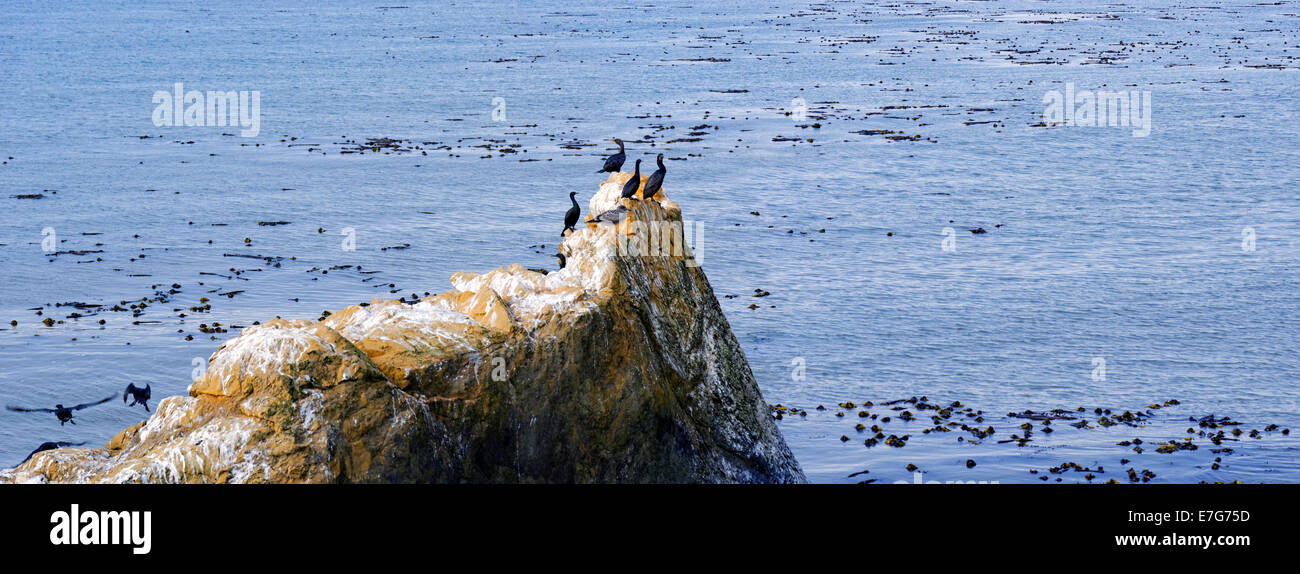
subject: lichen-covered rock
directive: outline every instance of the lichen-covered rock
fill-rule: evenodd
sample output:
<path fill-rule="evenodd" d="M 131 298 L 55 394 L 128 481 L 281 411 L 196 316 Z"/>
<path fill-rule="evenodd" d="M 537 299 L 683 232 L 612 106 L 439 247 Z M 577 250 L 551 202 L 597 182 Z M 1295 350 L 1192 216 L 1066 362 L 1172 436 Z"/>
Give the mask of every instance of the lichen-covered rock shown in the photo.
<path fill-rule="evenodd" d="M 151 418 L 116 435 L 103 448 L 45 450 L 15 469 L 0 473 L 1 482 L 803 482 L 803 474 L 769 415 L 743 353 L 733 335 L 706 278 L 682 240 L 682 211 L 661 192 L 651 201 L 622 200 L 618 195 L 631 173 L 615 173 L 588 205 L 590 215 L 619 209 L 619 225 L 591 223 L 565 238 L 559 248 L 568 258 L 567 268 L 545 275 L 514 265 L 481 274 L 457 273 L 450 278 L 454 289 L 414 304 L 381 300 L 346 308 L 320 321 L 276 320 L 248 328 L 218 349 L 185 397 L 164 398 Z"/>

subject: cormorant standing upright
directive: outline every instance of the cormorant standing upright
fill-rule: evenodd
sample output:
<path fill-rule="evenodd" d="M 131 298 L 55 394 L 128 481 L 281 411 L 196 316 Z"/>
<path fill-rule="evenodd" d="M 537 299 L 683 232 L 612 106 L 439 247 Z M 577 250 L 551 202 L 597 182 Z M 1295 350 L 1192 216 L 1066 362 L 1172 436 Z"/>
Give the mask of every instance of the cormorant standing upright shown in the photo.
<path fill-rule="evenodd" d="M 560 236 L 564 237 L 564 230 L 572 230 L 576 232 L 575 225 L 579 219 L 580 214 L 580 210 L 579 206 L 574 198 L 577 192 L 570 192 L 570 198 L 573 206 L 566 212 L 564 222 L 565 226 Z"/>
<path fill-rule="evenodd" d="M 606 172 L 616 173 L 619 172 L 626 159 L 624 144 L 622 140 L 615 137 L 612 141 L 619 146 L 619 152 L 607 158 L 602 169 L 597 173 Z"/>
<path fill-rule="evenodd" d="M 663 162 L 663 154 L 658 154 L 657 160 L 658 169 L 649 176 L 642 191 L 642 199 L 651 199 L 658 192 L 662 185 L 663 180 L 666 173 L 666 169 Z"/>
<path fill-rule="evenodd" d="M 133 383 L 129 383 L 123 394 L 123 402 L 126 403 L 128 396 L 133 399 L 130 405 L 132 407 L 138 404 L 143 405 L 148 413 L 150 410 L 148 402 L 151 397 L 151 390 L 150 385 L 146 384 L 144 388 L 136 387 Z"/>
<path fill-rule="evenodd" d="M 635 195 L 640 186 L 641 180 L 639 172 L 641 160 L 637 159 L 635 167 L 635 171 L 632 177 L 625 183 L 621 197 L 625 199 L 628 198 L 635 198 Z"/>
<path fill-rule="evenodd" d="M 65 407 L 61 404 L 56 404 L 55 408 L 27 408 L 10 406 L 6 406 L 6 409 L 17 412 L 47 412 L 54 413 L 62 425 L 66 423 L 76 424 L 73 420 L 73 411 L 79 410 L 105 403 L 115 398 L 110 396 L 98 401 L 76 405 L 71 407 Z"/>

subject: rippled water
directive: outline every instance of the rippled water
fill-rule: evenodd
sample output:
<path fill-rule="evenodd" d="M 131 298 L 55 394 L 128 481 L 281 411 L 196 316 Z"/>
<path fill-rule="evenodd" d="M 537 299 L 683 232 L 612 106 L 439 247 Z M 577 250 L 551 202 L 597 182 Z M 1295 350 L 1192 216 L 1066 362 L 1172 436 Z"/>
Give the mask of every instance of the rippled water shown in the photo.
<path fill-rule="evenodd" d="M 1279 433 L 1223 444 L 1236 452 L 1188 451 L 1138 454 L 1116 441 L 1182 439 L 1190 416 L 1229 415 L 1251 428 L 1300 426 L 1296 395 L 1298 282 L 1297 3 L 1167 7 L 1143 3 L 865 3 L 700 5 L 453 2 L 436 8 L 348 3 L 306 8 L 259 3 L 188 8 L 123 3 L 3 8 L 0 49 L 0 403 L 37 406 L 88 401 L 119 392 L 128 381 L 151 384 L 157 397 L 184 393 L 194 369 L 240 326 L 273 316 L 308 317 L 363 300 L 446 290 L 449 273 L 514 263 L 550 267 L 568 192 L 594 193 L 610 136 L 628 140 L 631 159 L 669 156 L 666 190 L 703 229 L 696 249 L 768 401 L 809 410 L 778 423 L 811 480 L 828 482 L 915 480 L 904 465 L 917 464 L 929 480 L 1034 481 L 1048 467 L 1071 461 L 1124 481 L 1123 468 L 1151 469 L 1160 481 L 1298 481 L 1297 440 Z M 998 434 L 976 445 L 962 432 L 921 435 L 929 420 L 885 424 L 885 434 L 913 434 L 906 448 L 864 447 L 856 411 L 834 405 L 915 396 L 982 409 Z M 258 90 L 262 133 L 245 139 L 230 127 L 155 127 L 151 97 L 178 82 L 196 90 Z M 1152 133 L 1142 138 L 1123 127 L 1040 127 L 1044 95 L 1070 82 L 1079 90 L 1150 91 Z M 102 442 L 147 414 L 115 403 L 79 412 L 77 426 L 59 427 L 53 416 L 0 412 L 0 464 L 15 464 L 43 440 Z M 1088 408 L 1139 409 L 1171 398 L 1182 405 L 1158 410 L 1145 428 L 1059 429 L 1024 446 L 996 443 L 1019 431 L 1007 411 Z M 369 138 L 397 138 L 408 151 L 343 153 Z M 102 309 L 159 293 L 168 294 L 138 314 Z M 50 256 L 41 249 L 49 227 L 60 251 L 103 251 Z M 355 230 L 356 251 L 343 250 L 345 228 Z M 230 330 L 213 336 L 198 330 L 216 321 Z M 280 266 L 232 254 L 281 257 Z M 952 228 L 956 250 L 944 250 L 944 228 Z M 99 312 L 55 303 L 104 304 Z M 206 296 L 211 312 L 190 312 Z"/>

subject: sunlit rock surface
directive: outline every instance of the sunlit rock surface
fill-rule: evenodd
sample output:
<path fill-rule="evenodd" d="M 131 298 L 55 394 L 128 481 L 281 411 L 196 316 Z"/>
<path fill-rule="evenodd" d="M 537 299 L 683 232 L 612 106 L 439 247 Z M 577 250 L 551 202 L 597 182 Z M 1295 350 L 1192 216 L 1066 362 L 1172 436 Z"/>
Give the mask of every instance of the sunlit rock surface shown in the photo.
<path fill-rule="evenodd" d="M 450 278 L 453 289 L 411 305 L 385 299 L 349 307 L 320 320 L 274 320 L 247 329 L 220 347 L 186 396 L 166 397 L 147 421 L 122 431 L 102 448 L 48 450 L 0 476 L 2 482 L 165 482 L 169 483 L 276 482 L 804 482 L 803 474 L 769 415 L 748 365 L 705 276 L 681 240 L 681 210 L 660 191 L 652 201 L 621 200 L 619 194 L 630 173 L 616 173 L 591 198 L 584 220 L 611 210 L 621 224 L 581 224 L 558 248 L 569 258 L 567 268 L 544 275 L 515 265 L 481 274 L 457 273 Z"/>

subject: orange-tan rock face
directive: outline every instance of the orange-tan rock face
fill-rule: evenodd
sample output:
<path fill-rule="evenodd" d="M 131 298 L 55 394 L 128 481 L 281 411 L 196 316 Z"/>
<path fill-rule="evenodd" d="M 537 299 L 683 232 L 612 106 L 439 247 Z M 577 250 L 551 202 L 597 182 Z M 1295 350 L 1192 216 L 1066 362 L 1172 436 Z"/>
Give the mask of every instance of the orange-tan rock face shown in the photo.
<path fill-rule="evenodd" d="M 166 397 L 149 420 L 120 432 L 104 448 L 47 450 L 0 476 L 2 482 L 803 482 L 803 474 L 769 415 L 747 363 L 704 274 L 681 240 L 682 211 L 661 192 L 651 201 L 621 200 L 618 193 L 631 174 L 617 173 L 592 197 L 586 218 L 623 206 L 617 224 L 591 223 L 565 238 L 559 248 L 568 258 L 567 268 L 546 275 L 514 265 L 482 274 L 458 273 L 451 276 L 452 290 L 413 304 L 381 300 L 345 308 L 321 321 L 275 320 L 248 328 L 216 350 L 205 373 L 191 384 L 188 396 Z"/>

